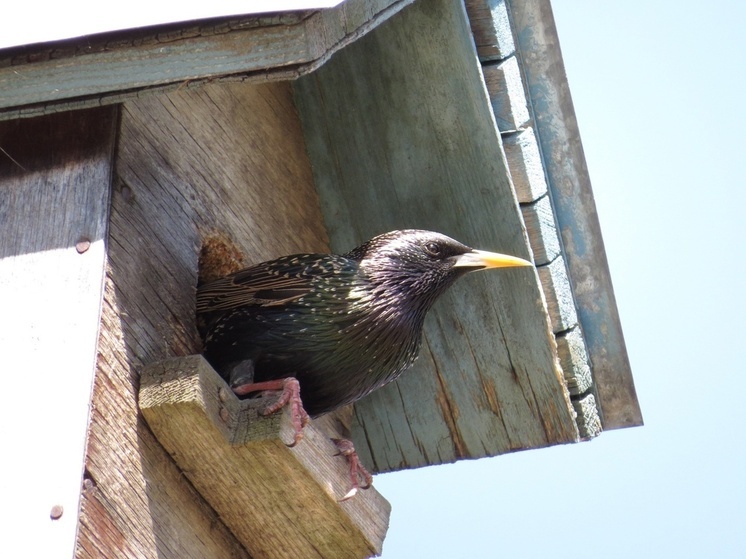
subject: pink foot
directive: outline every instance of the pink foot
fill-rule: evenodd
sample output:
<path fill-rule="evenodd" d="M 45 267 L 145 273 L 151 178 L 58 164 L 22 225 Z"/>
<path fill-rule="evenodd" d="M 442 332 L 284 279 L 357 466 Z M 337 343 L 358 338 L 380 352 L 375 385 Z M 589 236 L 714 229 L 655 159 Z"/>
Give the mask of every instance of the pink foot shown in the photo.
<path fill-rule="evenodd" d="M 256 383 L 249 383 L 234 387 L 233 390 L 236 395 L 241 396 L 254 392 L 272 390 L 272 391 L 281 390 L 282 391 L 277 401 L 270 405 L 261 412 L 265 416 L 270 415 L 278 411 L 287 404 L 290 404 L 291 420 L 295 430 L 294 439 L 293 443 L 287 446 L 294 447 L 303 437 L 303 428 L 310 420 L 309 416 L 303 407 L 302 401 L 300 397 L 300 386 L 298 380 L 292 377 Z"/>
<path fill-rule="evenodd" d="M 339 450 L 338 455 L 345 456 L 348 462 L 350 470 L 351 489 L 338 501 L 342 502 L 351 498 L 357 493 L 359 488 L 366 489 L 372 486 L 373 479 L 371 474 L 367 470 L 361 463 L 353 445 L 352 441 L 345 439 L 331 439 Z M 361 487 L 360 483 L 361 477 L 364 483 Z"/>

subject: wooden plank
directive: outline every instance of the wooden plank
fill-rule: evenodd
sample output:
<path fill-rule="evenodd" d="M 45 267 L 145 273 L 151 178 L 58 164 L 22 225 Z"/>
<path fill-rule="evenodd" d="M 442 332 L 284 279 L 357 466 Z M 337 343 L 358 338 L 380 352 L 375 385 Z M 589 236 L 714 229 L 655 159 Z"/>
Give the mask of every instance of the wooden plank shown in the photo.
<path fill-rule="evenodd" d="M 84 492 L 77 552 L 79 558 L 132 556 L 187 559 L 192 558 L 247 557 L 246 551 L 184 476 L 144 422 L 137 408 L 138 371 L 145 365 L 174 356 L 199 353 L 201 343 L 196 330 L 194 300 L 200 246 L 205 238 L 220 230 L 238 246 L 247 264 L 298 251 L 326 250 L 327 242 L 300 127 L 287 83 L 255 86 L 241 84 L 217 85 L 124 103 L 122 109 L 109 237 L 109 259 L 86 461 L 90 489 Z"/>
<path fill-rule="evenodd" d="M 502 62 L 494 64 L 487 64 L 482 67 L 484 80 L 487 88 L 498 128 L 502 132 L 511 132 L 525 127 L 529 121 L 530 116 L 516 56 L 512 56 Z"/>
<path fill-rule="evenodd" d="M 562 253 L 551 203 L 549 196 L 545 196 L 533 203 L 521 205 L 521 209 L 524 221 L 533 255 L 533 259 L 537 266 L 543 266 L 556 259 Z"/>
<path fill-rule="evenodd" d="M 588 394 L 588 395 L 573 401 L 573 405 L 578 415 L 577 419 L 580 433 L 582 440 L 588 440 L 594 438 L 602 432 L 603 428 L 601 419 L 594 394 Z"/>
<path fill-rule="evenodd" d="M 568 83 L 566 77 L 557 33 L 549 0 L 507 0 L 531 104 L 534 108 L 535 125 L 545 164 L 559 230 L 565 248 L 569 272 L 573 284 L 580 318 L 598 390 L 598 405 L 603 411 L 604 429 L 611 429 L 642 425 L 643 421 L 637 397 L 617 308 L 596 208 Z"/>
<path fill-rule="evenodd" d="M 3 554 L 68 559 L 74 550 L 90 395 L 94 371 L 105 262 L 104 244 L 111 185 L 111 163 L 117 110 L 110 108 L 0 124 L 0 307 L 3 313 L 0 322 L 0 364 L 6 397 L 0 409 L 0 432 L 4 456 L 0 483 L 3 506 L 0 512 Z"/>
<path fill-rule="evenodd" d="M 481 76 L 463 6 L 456 2 L 440 0 L 416 3 L 331 59 L 324 67 L 295 83 L 296 99 L 333 248 L 342 251 L 375 234 L 396 228 L 417 227 L 442 231 L 474 246 L 528 257 L 529 251 Z M 577 433 L 561 374 L 555 364 L 556 355 L 536 276 L 526 269 L 474 274 L 462 280 L 440 300 L 427 320 L 425 345 L 413 370 L 356 404 L 355 443 L 367 462 L 378 472 L 444 462 L 576 440 Z"/>
<path fill-rule="evenodd" d="M 55 110 L 55 102 L 66 108 L 79 105 L 121 102 L 125 98 L 132 98 L 144 91 L 207 83 L 221 78 L 262 80 L 294 78 L 322 64 L 336 51 L 359 37 L 395 13 L 413 0 L 349 0 L 342 5 L 318 12 L 210 20 L 103 34 L 92 37 L 0 51 L 0 110 L 0 118 L 17 118 Z"/>
<path fill-rule="evenodd" d="M 522 204 L 534 202 L 547 193 L 547 185 L 540 153 L 533 128 L 529 127 L 514 133 L 504 134 L 502 139 L 508 165 L 518 201 Z"/>
<path fill-rule="evenodd" d="M 548 313 L 552 330 L 556 334 L 574 327 L 578 322 L 572 290 L 565 266 L 564 257 L 560 255 L 548 264 L 538 267 L 537 269 L 546 300 Z"/>
<path fill-rule="evenodd" d="M 580 328 L 577 326 L 557 336 L 558 354 L 569 392 L 573 396 L 581 395 L 589 391 L 593 386 L 593 380 L 585 343 Z"/>
<path fill-rule="evenodd" d="M 340 503 L 339 499 L 350 489 L 349 467 L 329 438 L 313 424 L 305 427 L 303 440 L 290 449 L 284 441 L 293 441 L 294 431 L 288 409 L 267 418 L 259 414 L 268 403 L 262 398 L 240 401 L 201 355 L 171 359 L 148 366 L 142 370 L 139 405 L 151 429 L 188 478 L 253 557 L 284 559 L 307 558 L 364 558 L 380 554 L 391 507 L 374 488 L 359 491 L 355 497 Z"/>
<path fill-rule="evenodd" d="M 240 11 L 236 12 L 237 6 L 230 3 L 213 4 L 208 6 L 186 3 L 170 6 L 168 10 L 140 10 L 138 6 L 126 6 L 124 10 L 114 11 L 99 10 L 95 13 L 95 17 L 80 17 L 84 5 L 75 5 L 72 10 L 55 12 L 54 26 L 40 26 L 35 23 L 37 5 L 16 4 L 12 15 L 15 26 L 0 38 L 0 44 L 2 48 L 44 43 L 77 37 L 97 35 L 103 33 L 184 22 L 193 22 L 208 13 L 214 14 L 214 18 L 254 14 L 261 14 L 266 18 L 284 12 L 295 15 L 302 11 L 307 11 L 328 8 L 339 4 L 342 0 L 254 0 L 240 5 Z"/>
<path fill-rule="evenodd" d="M 485 61 L 503 60 L 514 53 L 515 48 L 506 5 L 504 0 L 466 0 L 465 5 L 477 50 L 480 60 Z"/>
<path fill-rule="evenodd" d="M 44 47 L 51 52 L 26 54 L 27 49 L 11 50 L 12 60 L 31 63 L 7 65 L 0 69 L 0 87 L 3 91 L 0 108 L 5 108 L 100 94 L 188 80 L 309 62 L 322 53 L 312 50 L 316 45 L 309 40 L 306 26 L 295 20 L 288 26 L 271 20 L 262 26 L 262 20 L 255 17 L 241 20 L 228 20 L 202 26 L 191 24 L 181 29 L 156 28 L 143 32 L 119 33 L 100 38 L 89 46 L 85 38 Z"/>

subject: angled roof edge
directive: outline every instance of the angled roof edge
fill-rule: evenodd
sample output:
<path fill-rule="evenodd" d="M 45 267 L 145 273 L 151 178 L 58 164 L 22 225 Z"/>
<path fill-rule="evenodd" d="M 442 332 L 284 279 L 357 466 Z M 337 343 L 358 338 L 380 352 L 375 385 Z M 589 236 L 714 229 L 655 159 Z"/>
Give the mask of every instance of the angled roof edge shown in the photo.
<path fill-rule="evenodd" d="M 317 11 L 286 12 L 260 15 L 219 18 L 97 34 L 81 38 L 0 49 L 0 120 L 37 116 L 54 112 L 117 103 L 151 92 L 160 92 L 222 81 L 240 81 L 259 82 L 294 79 L 319 67 L 335 52 L 359 38 L 412 2 L 413 0 L 349 0 L 338 6 Z"/>
<path fill-rule="evenodd" d="M 237 9 L 236 2 L 223 0 L 208 3 L 148 4 L 147 9 L 135 2 L 120 10 L 97 11 L 93 17 L 81 15 L 90 10 L 90 5 L 83 0 L 69 0 L 55 13 L 53 6 L 45 6 L 45 19 L 55 22 L 53 26 L 43 24 L 38 17 L 39 6 L 34 3 L 14 3 L 5 15 L 5 21 L 10 23 L 0 37 L 0 49 L 82 38 L 86 36 L 178 23 L 182 25 L 201 20 L 220 18 L 233 18 L 264 14 L 274 14 L 282 12 L 316 10 L 330 8 L 339 4 L 344 0 L 254 0 L 244 3 Z"/>
<path fill-rule="evenodd" d="M 616 305 L 593 196 L 549 0 L 465 0 L 488 88 L 499 89 L 499 96 L 490 94 L 508 159 L 522 165 L 527 199 L 516 189 L 542 279 L 560 355 L 581 425 L 587 419 L 586 436 L 597 435 L 593 413 L 601 413 L 606 430 L 643 424 Z M 293 79 L 316 70 L 333 54 L 395 14 L 414 0 L 350 0 L 336 7 L 323 10 L 205 20 L 108 33 L 81 38 L 0 50 L 0 120 L 116 103 L 153 91 L 164 91 L 218 81 L 262 81 Z M 477 30 L 493 37 L 481 45 Z M 516 166 L 511 164 L 511 173 L 518 188 Z"/>
<path fill-rule="evenodd" d="M 588 438 L 601 430 L 594 422 L 602 421 L 604 430 L 643 425 L 618 313 L 592 190 L 561 53 L 550 0 L 466 0 L 476 44 L 514 183 L 540 274 L 558 346 L 558 352 L 578 416 L 579 429 Z"/>

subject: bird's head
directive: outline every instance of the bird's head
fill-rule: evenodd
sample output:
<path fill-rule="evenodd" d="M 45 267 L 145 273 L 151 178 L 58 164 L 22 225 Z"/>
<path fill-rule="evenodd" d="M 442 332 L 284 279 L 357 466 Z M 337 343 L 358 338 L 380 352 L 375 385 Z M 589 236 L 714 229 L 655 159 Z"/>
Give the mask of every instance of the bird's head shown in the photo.
<path fill-rule="evenodd" d="M 532 266 L 531 262 L 512 256 L 473 249 L 451 238 L 436 232 L 410 229 L 394 231 L 377 236 L 345 255 L 360 262 L 360 268 L 380 290 L 425 306 L 424 310 L 458 278 L 467 272 L 492 268 L 523 266 Z"/>

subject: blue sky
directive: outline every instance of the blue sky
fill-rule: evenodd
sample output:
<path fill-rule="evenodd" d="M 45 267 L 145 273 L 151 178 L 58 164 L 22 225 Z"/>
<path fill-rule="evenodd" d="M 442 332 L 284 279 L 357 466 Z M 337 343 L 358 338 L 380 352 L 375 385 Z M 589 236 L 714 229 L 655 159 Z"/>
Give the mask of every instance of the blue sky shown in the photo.
<path fill-rule="evenodd" d="M 595 441 L 376 477 L 376 486 L 393 504 L 391 527 L 384 546 L 383 559 L 475 557 L 567 558 L 624 557 L 731 558 L 746 556 L 745 408 L 746 381 L 745 220 L 746 195 L 741 161 L 746 160 L 744 92 L 746 65 L 746 3 L 734 1 L 701 2 L 553 0 L 553 8 L 594 191 L 629 355 L 646 426 L 604 433 Z"/>

